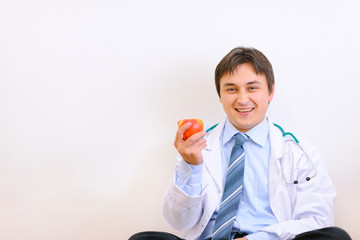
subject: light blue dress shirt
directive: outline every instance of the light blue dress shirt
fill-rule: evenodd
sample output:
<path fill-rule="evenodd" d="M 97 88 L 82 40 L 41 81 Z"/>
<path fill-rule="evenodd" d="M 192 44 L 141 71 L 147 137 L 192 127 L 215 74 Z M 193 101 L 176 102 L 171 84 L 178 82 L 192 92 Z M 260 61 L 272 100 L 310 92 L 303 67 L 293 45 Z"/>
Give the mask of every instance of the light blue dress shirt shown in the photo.
<path fill-rule="evenodd" d="M 245 236 L 250 240 L 256 239 L 267 240 L 277 240 L 278 236 L 264 232 L 258 232 L 257 230 L 269 225 L 278 223 L 270 208 L 268 184 L 269 174 L 268 170 L 270 158 L 270 145 L 268 123 L 267 118 L 252 129 L 245 133 L 250 138 L 244 143 L 245 159 L 244 185 L 242 194 L 236 219 L 234 223 L 233 232 L 244 232 L 250 235 Z M 183 160 L 182 165 L 176 175 L 176 184 L 185 192 L 191 196 L 200 195 L 202 188 L 201 183 L 202 165 L 189 165 Z M 226 172 L 232 149 L 235 141 L 233 137 L 239 131 L 227 120 L 220 138 L 223 168 L 223 184 L 225 184 Z M 201 236 L 200 239 L 211 238 L 216 217 L 219 209 L 219 205 Z M 191 170 L 191 176 L 187 182 L 180 181 L 188 174 L 185 170 L 190 166 Z"/>

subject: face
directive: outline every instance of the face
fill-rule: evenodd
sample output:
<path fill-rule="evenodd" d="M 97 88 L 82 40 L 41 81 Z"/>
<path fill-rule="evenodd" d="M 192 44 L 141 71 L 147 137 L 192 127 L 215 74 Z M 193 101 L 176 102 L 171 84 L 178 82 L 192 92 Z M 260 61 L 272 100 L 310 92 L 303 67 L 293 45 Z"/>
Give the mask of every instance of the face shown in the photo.
<path fill-rule="evenodd" d="M 246 132 L 264 120 L 265 118 L 269 103 L 273 99 L 274 89 L 270 94 L 268 87 L 266 78 L 264 74 L 257 74 L 255 73 L 250 63 L 243 63 L 238 66 L 233 73 L 224 75 L 220 80 L 220 101 L 229 120 L 239 131 Z"/>

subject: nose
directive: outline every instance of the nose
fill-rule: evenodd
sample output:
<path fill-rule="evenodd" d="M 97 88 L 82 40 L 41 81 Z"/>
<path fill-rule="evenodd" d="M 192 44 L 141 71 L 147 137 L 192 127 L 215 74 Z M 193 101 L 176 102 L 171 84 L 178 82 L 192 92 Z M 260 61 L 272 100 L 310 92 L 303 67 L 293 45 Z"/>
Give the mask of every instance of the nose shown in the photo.
<path fill-rule="evenodd" d="M 249 97 L 247 93 L 245 92 L 240 92 L 237 97 L 237 102 L 240 104 L 247 104 L 249 101 Z"/>

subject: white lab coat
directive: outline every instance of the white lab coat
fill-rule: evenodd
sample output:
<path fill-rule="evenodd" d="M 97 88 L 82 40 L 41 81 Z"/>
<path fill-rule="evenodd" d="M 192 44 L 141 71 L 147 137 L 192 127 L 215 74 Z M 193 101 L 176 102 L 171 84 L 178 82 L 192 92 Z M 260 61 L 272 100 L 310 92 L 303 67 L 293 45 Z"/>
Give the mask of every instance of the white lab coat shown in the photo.
<path fill-rule="evenodd" d="M 309 181 L 305 181 L 305 177 L 311 177 L 314 173 L 314 169 L 302 151 L 289 136 L 283 137 L 281 131 L 269 121 L 269 129 L 271 148 L 271 157 L 269 165 L 269 196 L 271 208 L 278 222 L 278 223 L 258 230 L 279 235 L 280 240 L 291 239 L 300 233 L 333 225 L 334 221 L 333 205 L 336 193 L 330 178 L 316 149 L 308 144 L 302 143 L 316 170 L 317 175 Z M 225 121 L 211 131 L 206 137 L 208 146 L 202 151 L 204 162 L 202 178 L 203 189 L 200 196 L 189 196 L 178 187 L 173 178 L 164 199 L 163 213 L 170 225 L 183 233 L 183 237 L 187 239 L 198 239 L 221 200 L 223 188 L 222 179 L 222 168 L 220 144 L 219 140 Z M 182 160 L 179 154 L 176 170 L 178 170 Z M 284 182 L 292 182 L 297 179 L 299 180 L 299 184 L 288 184 Z"/>

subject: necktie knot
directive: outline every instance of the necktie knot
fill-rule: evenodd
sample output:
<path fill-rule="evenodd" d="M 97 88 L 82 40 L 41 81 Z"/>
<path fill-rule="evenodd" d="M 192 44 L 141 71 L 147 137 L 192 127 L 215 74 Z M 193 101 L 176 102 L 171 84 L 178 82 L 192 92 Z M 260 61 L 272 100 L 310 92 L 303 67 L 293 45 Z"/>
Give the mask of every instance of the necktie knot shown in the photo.
<path fill-rule="evenodd" d="M 235 134 L 235 145 L 239 147 L 243 145 L 246 141 L 247 140 L 247 136 L 240 133 L 236 133 L 238 134 Z"/>

